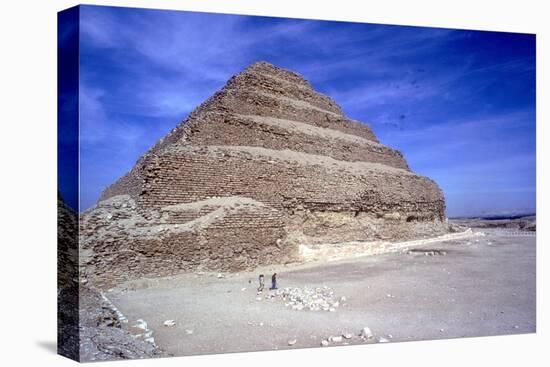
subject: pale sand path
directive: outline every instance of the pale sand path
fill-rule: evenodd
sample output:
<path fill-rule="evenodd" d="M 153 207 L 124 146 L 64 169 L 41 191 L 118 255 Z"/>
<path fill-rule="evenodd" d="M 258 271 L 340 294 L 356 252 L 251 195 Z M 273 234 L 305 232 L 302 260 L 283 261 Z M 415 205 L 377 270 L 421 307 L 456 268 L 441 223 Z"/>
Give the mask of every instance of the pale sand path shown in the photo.
<path fill-rule="evenodd" d="M 181 355 L 281 349 L 319 346 L 322 339 L 345 332 L 357 333 L 365 326 L 370 327 L 376 336 L 382 336 L 394 342 L 402 341 L 525 333 L 535 332 L 535 236 L 498 236 L 492 234 L 482 237 L 477 236 L 421 245 L 416 249 L 443 250 L 446 256 L 428 256 L 398 252 L 335 261 L 323 264 L 312 263 L 301 266 L 264 268 L 252 273 L 228 274 L 219 280 L 215 274 L 190 274 L 160 279 L 129 282 L 105 294 L 129 320 L 128 326 L 140 319 L 145 320 L 154 333 L 155 343 L 173 355 Z M 330 286 L 338 296 L 347 296 L 347 305 L 334 312 L 292 310 L 285 307 L 282 299 L 256 301 L 257 274 L 264 273 L 268 282 L 272 271 L 278 272 L 280 287 Z M 176 325 L 172 327 L 163 326 L 164 320 L 175 319 Z M 361 344 L 365 343 L 355 336 L 349 344 Z M 295 346 L 287 346 L 290 339 L 297 339 Z M 191 335 L 185 330 L 194 330 Z"/>

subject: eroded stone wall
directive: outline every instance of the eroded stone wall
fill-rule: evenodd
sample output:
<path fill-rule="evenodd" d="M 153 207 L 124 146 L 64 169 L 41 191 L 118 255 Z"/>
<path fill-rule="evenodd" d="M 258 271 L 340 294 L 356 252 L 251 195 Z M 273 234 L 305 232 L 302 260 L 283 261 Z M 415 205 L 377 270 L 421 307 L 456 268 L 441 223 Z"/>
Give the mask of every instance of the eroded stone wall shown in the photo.
<path fill-rule="evenodd" d="M 193 145 L 250 146 L 261 147 L 274 150 L 288 150 L 331 157 L 337 160 L 350 161 L 375 162 L 409 170 L 407 163 L 400 152 L 356 135 L 347 134 L 336 130 L 319 128 L 300 122 L 269 117 L 228 114 L 212 113 L 203 115 L 203 123 L 192 130 L 187 141 Z"/>
<path fill-rule="evenodd" d="M 297 248 L 283 241 L 285 234 L 283 213 L 252 200 L 240 197 L 211 198 L 186 205 L 165 206 L 146 210 L 140 209 L 129 195 L 120 195 L 100 202 L 93 210 L 85 213 L 82 220 L 81 247 L 81 258 L 82 277 L 99 286 L 107 286 L 126 279 L 175 274 L 182 271 L 202 270 L 217 271 L 238 271 L 272 263 L 297 261 Z"/>
<path fill-rule="evenodd" d="M 142 208 L 156 208 L 168 205 L 198 201 L 214 196 L 242 196 L 249 197 L 278 209 L 294 210 L 299 207 L 312 210 L 367 212 L 375 216 L 382 216 L 387 213 L 400 212 L 406 220 L 410 215 L 425 219 L 443 219 L 444 203 L 439 189 L 433 181 L 406 171 L 381 165 L 371 165 L 360 162 L 342 162 L 309 155 L 290 152 L 292 161 L 279 158 L 280 152 L 260 149 L 257 155 L 253 154 L 254 150 L 242 150 L 238 147 L 212 147 L 169 153 L 154 158 L 144 175 L 144 191 L 139 200 Z M 303 162 L 311 156 L 312 162 Z M 320 158 L 317 165 L 314 158 Z"/>

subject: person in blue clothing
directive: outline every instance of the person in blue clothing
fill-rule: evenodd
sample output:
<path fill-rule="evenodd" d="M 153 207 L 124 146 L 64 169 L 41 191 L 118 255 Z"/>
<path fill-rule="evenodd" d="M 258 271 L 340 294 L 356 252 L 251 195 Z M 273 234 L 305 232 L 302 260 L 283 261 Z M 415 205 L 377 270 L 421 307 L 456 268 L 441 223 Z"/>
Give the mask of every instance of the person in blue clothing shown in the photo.
<path fill-rule="evenodd" d="M 274 273 L 272 276 L 271 281 L 272 279 L 272 285 L 270 289 L 271 290 L 276 290 L 277 288 L 277 284 L 276 275 L 278 274 Z"/>

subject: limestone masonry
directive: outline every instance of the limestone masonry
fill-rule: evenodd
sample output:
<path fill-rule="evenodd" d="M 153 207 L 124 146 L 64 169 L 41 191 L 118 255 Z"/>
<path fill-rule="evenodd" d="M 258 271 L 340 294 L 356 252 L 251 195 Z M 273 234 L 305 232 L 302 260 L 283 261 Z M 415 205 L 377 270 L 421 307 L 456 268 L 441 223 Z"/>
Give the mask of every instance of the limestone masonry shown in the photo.
<path fill-rule="evenodd" d="M 368 125 L 348 119 L 332 99 L 315 91 L 301 75 L 259 61 L 230 79 L 225 87 L 202 104 L 184 121 L 140 158 L 133 169 L 103 192 L 97 205 L 81 215 L 81 275 L 99 284 L 146 276 L 168 275 L 183 271 L 211 270 L 220 271 L 238 271 L 264 265 L 300 261 L 298 245 L 328 244 L 353 241 L 398 240 L 435 236 L 447 232 L 444 197 L 437 184 L 428 178 L 413 173 L 400 152 L 380 144 Z"/>

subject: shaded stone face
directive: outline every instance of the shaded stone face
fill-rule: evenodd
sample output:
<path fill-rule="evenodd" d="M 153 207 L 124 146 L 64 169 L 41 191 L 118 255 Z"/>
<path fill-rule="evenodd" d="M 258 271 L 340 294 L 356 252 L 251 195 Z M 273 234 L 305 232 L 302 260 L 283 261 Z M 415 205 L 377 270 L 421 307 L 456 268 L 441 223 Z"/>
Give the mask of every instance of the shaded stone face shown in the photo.
<path fill-rule="evenodd" d="M 104 191 L 97 205 L 81 215 L 82 265 L 91 279 L 109 281 L 198 270 L 238 271 L 263 265 L 300 261 L 298 245 L 383 240 L 392 241 L 433 236 L 446 232 L 444 199 L 441 190 L 432 180 L 412 172 L 401 153 L 380 143 L 368 125 L 348 119 L 332 99 L 315 91 L 307 81 L 299 75 L 260 61 L 230 79 L 225 87 L 199 106 L 187 119 L 140 158 L 133 169 Z"/>

